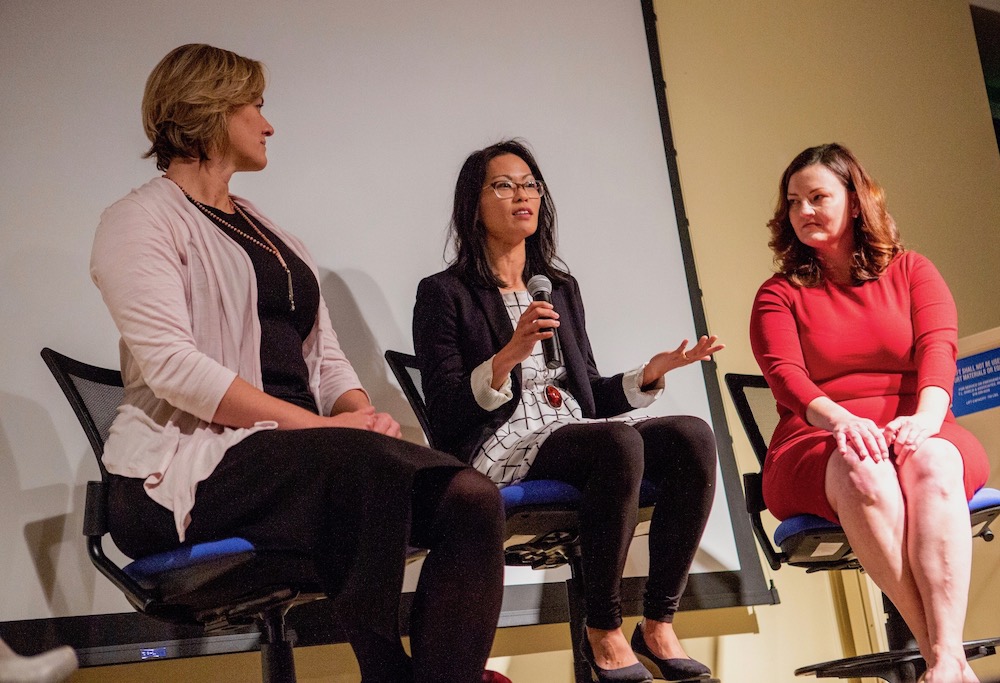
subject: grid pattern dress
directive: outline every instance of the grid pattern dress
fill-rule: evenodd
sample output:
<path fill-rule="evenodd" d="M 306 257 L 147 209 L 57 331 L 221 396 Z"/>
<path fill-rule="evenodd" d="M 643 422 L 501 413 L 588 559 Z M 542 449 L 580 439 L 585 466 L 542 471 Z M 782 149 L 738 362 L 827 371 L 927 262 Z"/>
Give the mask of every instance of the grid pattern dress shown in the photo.
<path fill-rule="evenodd" d="M 577 401 L 564 387 L 565 365 L 551 370 L 546 367 L 541 345 L 537 343 L 530 356 L 521 363 L 522 378 L 519 402 L 509 420 L 498 428 L 482 445 L 473 460 L 473 467 L 501 486 L 519 482 L 525 478 L 541 446 L 549 435 L 559 428 L 568 424 L 615 421 L 634 423 L 646 418 L 631 416 L 597 419 L 585 418 Z M 515 327 L 522 314 L 533 301 L 526 290 L 501 294 L 511 323 Z M 557 387 L 562 397 L 562 404 L 556 408 L 545 399 L 545 391 L 548 384 Z"/>

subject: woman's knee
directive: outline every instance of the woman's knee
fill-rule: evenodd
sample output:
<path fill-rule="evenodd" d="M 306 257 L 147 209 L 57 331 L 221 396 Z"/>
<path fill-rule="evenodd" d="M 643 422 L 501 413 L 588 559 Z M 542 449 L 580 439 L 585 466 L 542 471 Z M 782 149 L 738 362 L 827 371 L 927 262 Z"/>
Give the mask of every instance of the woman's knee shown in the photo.
<path fill-rule="evenodd" d="M 503 528 L 504 518 L 502 499 L 496 485 L 481 473 L 471 469 L 461 469 L 453 475 L 445 490 L 442 504 L 447 506 L 449 515 L 455 520 L 466 525 L 470 528 L 484 531 L 492 529 L 498 531 Z"/>
<path fill-rule="evenodd" d="M 586 435 L 587 446 L 595 451 L 595 464 L 598 469 L 616 471 L 626 476 L 633 475 L 641 477 L 643 466 L 644 443 L 640 434 L 630 425 L 620 422 L 608 422 L 588 431 Z"/>
<path fill-rule="evenodd" d="M 943 439 L 931 438 L 926 441 L 898 467 L 900 483 L 908 490 L 919 488 L 923 495 L 935 494 L 948 495 L 956 491 L 961 491 L 964 497 L 964 464 L 960 454 L 954 445 Z"/>
<path fill-rule="evenodd" d="M 844 505 L 861 505 L 869 507 L 898 507 L 902 493 L 896 470 L 890 460 L 874 461 L 871 457 L 862 459 L 853 454 L 845 456 L 834 451 L 828 462 L 826 478 L 826 487 L 827 495 L 836 511 Z"/>
<path fill-rule="evenodd" d="M 708 481 L 714 481 L 717 465 L 716 442 L 713 430 L 703 419 L 693 416 L 670 416 L 661 418 L 654 418 L 640 424 L 637 428 L 642 435 L 649 455 L 655 452 L 655 457 L 668 459 L 683 469 L 686 477 L 700 477 Z"/>

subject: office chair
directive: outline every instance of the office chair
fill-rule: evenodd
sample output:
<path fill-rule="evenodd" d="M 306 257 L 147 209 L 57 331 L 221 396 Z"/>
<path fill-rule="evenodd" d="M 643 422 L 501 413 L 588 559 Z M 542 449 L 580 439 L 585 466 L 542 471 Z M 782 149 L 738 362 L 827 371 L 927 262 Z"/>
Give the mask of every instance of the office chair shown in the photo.
<path fill-rule="evenodd" d="M 761 514 L 766 508 L 762 492 L 762 473 L 743 474 L 747 507 L 754 534 L 770 567 L 776 571 L 784 564 L 802 567 L 808 572 L 828 570 L 863 569 L 852 551 L 842 527 L 828 520 L 808 514 L 795 516 L 780 523 L 775 531 L 773 545 L 763 526 Z M 926 669 L 926 663 L 913 645 L 912 634 L 893 604 L 883 596 L 887 619 L 886 626 L 890 651 L 841 659 L 802 667 L 795 671 L 796 675 L 814 675 L 820 678 L 855 678 L 869 676 L 881 678 L 890 683 L 915 683 Z M 762 469 L 769 443 L 778 422 L 775 400 L 763 375 L 725 374 L 725 380 L 741 422 Z M 994 534 L 989 526 L 1000 513 L 1000 491 L 983 487 L 969 503 L 973 535 L 992 542 Z M 1000 638 L 965 642 L 965 652 L 969 660 L 994 654 Z"/>
<path fill-rule="evenodd" d="M 92 366 L 45 348 L 40 353 L 72 407 L 94 451 L 101 474 L 101 481 L 88 481 L 83 526 L 90 558 L 95 567 L 121 591 L 137 611 L 171 623 L 202 625 L 207 633 L 219 633 L 256 623 L 260 632 L 263 683 L 295 683 L 293 648 L 296 635 L 285 627 L 285 615 L 291 607 L 324 597 L 310 560 L 297 556 L 260 552 L 246 539 L 232 538 L 180 547 L 174 550 L 140 558 L 121 568 L 105 554 L 101 542 L 107 532 L 108 474 L 101 460 L 108 433 L 124 394 L 120 372 Z"/>
<path fill-rule="evenodd" d="M 569 484 L 554 480 L 531 480 L 505 486 L 500 491 L 505 511 L 507 536 L 530 535 L 535 537 L 526 543 L 510 546 L 505 549 L 505 563 L 509 566 L 529 566 L 535 569 L 544 569 L 569 564 L 571 576 L 566 582 L 570 634 L 573 650 L 575 683 L 590 683 L 592 679 L 591 668 L 579 650 L 585 631 L 585 602 L 582 588 L 583 572 L 579 541 L 577 508 L 582 497 L 578 489 Z M 409 403 L 430 446 L 435 447 L 422 388 L 420 370 L 415 356 L 387 349 L 385 358 Z M 639 521 L 649 521 L 656 494 L 656 487 L 644 480 L 640 493 Z"/>

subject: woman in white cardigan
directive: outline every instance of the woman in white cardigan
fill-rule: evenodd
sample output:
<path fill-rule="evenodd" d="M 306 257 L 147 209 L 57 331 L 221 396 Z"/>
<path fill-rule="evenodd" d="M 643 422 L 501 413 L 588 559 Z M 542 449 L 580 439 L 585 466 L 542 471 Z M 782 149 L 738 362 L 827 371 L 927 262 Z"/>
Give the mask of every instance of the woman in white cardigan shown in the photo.
<path fill-rule="evenodd" d="M 484 670 L 499 612 L 502 589 L 502 508 L 494 485 L 452 457 L 402 441 L 396 420 L 376 410 L 338 344 L 319 288 L 317 268 L 304 246 L 227 188 L 233 173 L 265 168 L 267 139 L 275 132 L 262 114 L 264 75 L 261 63 L 209 45 L 184 45 L 165 56 L 148 78 L 142 109 L 151 155 L 164 173 L 112 205 L 103 214 L 93 247 L 91 273 L 119 330 L 125 401 L 112 427 L 103 460 L 111 476 L 110 529 L 118 547 L 132 558 L 221 537 L 243 536 L 262 548 L 297 552 L 328 594 L 336 596 L 365 681 L 440 681 L 476 683 L 494 678 Z M 413 658 L 406 656 L 398 636 L 398 605 L 407 543 L 430 548 L 416 592 L 410 629 Z"/>

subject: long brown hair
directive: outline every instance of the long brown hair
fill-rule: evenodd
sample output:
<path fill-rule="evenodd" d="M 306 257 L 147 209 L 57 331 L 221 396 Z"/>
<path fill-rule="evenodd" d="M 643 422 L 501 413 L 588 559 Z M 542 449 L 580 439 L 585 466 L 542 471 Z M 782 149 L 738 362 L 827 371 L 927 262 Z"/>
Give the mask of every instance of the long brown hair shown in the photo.
<path fill-rule="evenodd" d="M 856 194 L 860 211 L 853 224 L 855 248 L 851 265 L 851 276 L 854 284 L 878 279 L 896 256 L 904 250 L 894 219 L 887 211 L 884 190 L 865 170 L 850 150 L 835 142 L 806 149 L 796 156 L 783 173 L 779 186 L 779 195 L 773 217 L 767 224 L 771 233 L 769 245 L 774 253 L 774 263 L 778 272 L 797 285 L 809 287 L 819 286 L 823 279 L 822 269 L 813 249 L 799 241 L 789 219 L 788 187 L 791 177 L 802 168 L 821 164 L 839 178 L 847 190 Z"/>

